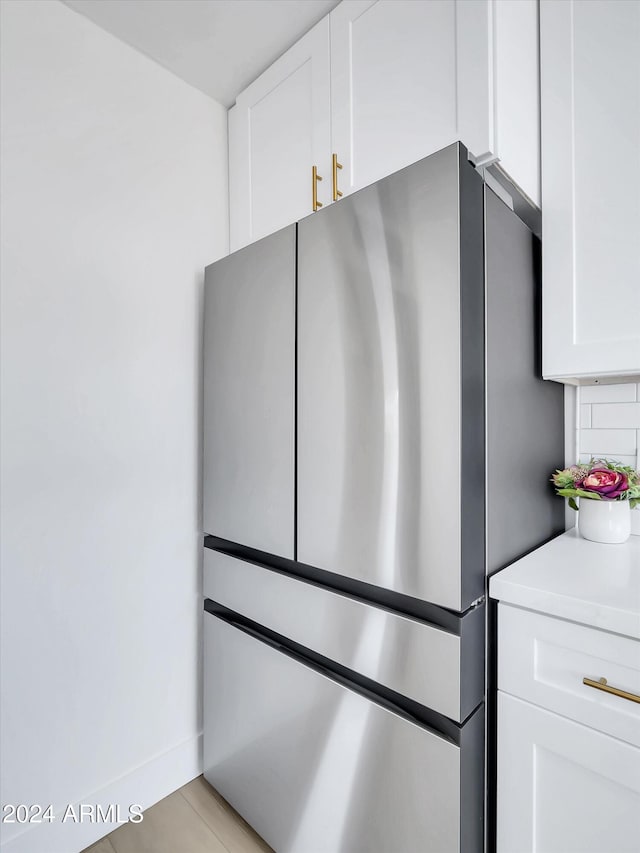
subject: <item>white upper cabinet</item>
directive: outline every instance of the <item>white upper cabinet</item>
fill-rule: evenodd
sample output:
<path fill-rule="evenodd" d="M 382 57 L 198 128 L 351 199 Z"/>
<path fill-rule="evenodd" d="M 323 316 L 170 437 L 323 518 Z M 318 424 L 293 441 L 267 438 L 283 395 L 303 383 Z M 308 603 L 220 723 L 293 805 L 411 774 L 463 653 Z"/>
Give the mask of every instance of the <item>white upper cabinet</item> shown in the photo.
<path fill-rule="evenodd" d="M 236 105 L 229 111 L 230 232 L 231 251 L 235 250 L 300 219 L 311 211 L 312 187 L 312 166 L 316 165 L 323 181 L 318 183 L 318 201 L 325 204 L 330 198 L 330 116 L 329 19 L 324 18 L 237 97 Z"/>
<path fill-rule="evenodd" d="M 456 0 L 458 135 L 479 164 L 493 165 L 504 173 L 539 207 L 540 203 L 540 116 L 538 0 Z"/>
<path fill-rule="evenodd" d="M 238 97 L 229 114 L 231 250 L 235 250 L 312 212 L 312 166 L 316 166 L 322 181 L 317 185 L 319 203 L 325 205 L 437 151 L 459 139 L 479 166 L 487 166 L 500 181 L 505 172 L 535 204 L 539 204 L 539 119 L 538 0 L 344 0 Z M 342 168 L 334 167 L 333 154 Z"/>
<path fill-rule="evenodd" d="M 575 384 L 592 382 L 594 377 L 640 377 L 640 75 L 640 3 L 636 0 L 592 0 L 588 2 L 541 0 L 542 165 L 543 218 L 543 376 Z"/>
<path fill-rule="evenodd" d="M 331 36 L 331 76 L 332 148 L 343 167 L 338 173 L 339 188 L 345 195 L 396 171 L 456 141 L 456 73 L 455 4 L 449 0 L 431 0 L 425 3 L 409 0 L 355 0 L 339 4 L 330 14 Z"/>

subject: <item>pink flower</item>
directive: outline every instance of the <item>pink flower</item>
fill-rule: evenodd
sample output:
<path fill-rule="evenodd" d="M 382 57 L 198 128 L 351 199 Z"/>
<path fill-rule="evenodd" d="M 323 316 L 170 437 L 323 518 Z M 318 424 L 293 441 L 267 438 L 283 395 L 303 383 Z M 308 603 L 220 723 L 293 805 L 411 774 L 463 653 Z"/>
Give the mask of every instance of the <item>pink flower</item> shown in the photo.
<path fill-rule="evenodd" d="M 594 468 L 584 477 L 582 481 L 576 484 L 580 489 L 593 492 L 599 494 L 602 499 L 611 500 L 618 498 L 624 492 L 628 490 L 628 481 L 627 477 L 624 473 L 618 472 L 605 468 Z"/>

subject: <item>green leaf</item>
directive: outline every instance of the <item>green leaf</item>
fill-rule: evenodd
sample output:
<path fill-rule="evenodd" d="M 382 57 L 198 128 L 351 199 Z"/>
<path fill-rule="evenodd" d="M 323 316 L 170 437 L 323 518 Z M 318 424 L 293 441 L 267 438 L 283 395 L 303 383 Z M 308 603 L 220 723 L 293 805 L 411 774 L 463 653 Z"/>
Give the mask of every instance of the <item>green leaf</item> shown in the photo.
<path fill-rule="evenodd" d="M 578 506 L 574 498 L 570 497 L 568 501 L 568 504 L 570 508 L 576 511 L 578 511 Z"/>
<path fill-rule="evenodd" d="M 575 494 L 579 497 L 589 499 L 602 500 L 602 497 L 597 493 L 580 489 L 576 489 Z"/>
<path fill-rule="evenodd" d="M 557 490 L 557 494 L 563 497 L 577 497 L 579 493 L 579 490 L 575 488 L 562 488 Z"/>

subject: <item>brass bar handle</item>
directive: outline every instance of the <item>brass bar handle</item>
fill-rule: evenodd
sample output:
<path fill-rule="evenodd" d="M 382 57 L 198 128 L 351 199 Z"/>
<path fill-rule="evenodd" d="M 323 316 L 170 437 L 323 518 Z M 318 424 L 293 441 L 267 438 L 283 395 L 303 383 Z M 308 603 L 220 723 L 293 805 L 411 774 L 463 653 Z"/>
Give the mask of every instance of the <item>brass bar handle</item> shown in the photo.
<path fill-rule="evenodd" d="M 333 202 L 337 201 L 343 194 L 338 188 L 338 177 L 337 170 L 343 168 L 342 165 L 338 161 L 337 154 L 333 153 L 332 156 L 332 164 L 333 186 Z"/>
<path fill-rule="evenodd" d="M 317 167 L 314 165 L 312 168 L 312 208 L 314 212 L 323 206 L 321 202 L 318 201 L 317 194 L 317 182 L 322 181 L 322 177 L 317 173 Z"/>
<path fill-rule="evenodd" d="M 595 680 L 584 677 L 583 682 L 584 685 L 609 693 L 636 703 L 640 703 L 640 695 L 628 692 L 608 685 L 607 679 L 603 677 L 596 681 Z"/>

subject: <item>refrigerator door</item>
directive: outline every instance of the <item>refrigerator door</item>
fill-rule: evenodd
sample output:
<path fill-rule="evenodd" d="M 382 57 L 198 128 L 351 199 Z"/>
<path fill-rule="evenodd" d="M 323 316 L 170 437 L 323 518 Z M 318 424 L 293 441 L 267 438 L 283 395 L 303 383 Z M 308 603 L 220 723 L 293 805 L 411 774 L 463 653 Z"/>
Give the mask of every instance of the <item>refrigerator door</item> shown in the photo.
<path fill-rule="evenodd" d="M 459 723 L 463 720 L 482 702 L 484 689 L 484 606 L 452 620 L 451 629 L 445 629 L 263 567 L 205 548 L 204 557 L 204 595 L 217 603 L 391 690 Z"/>
<path fill-rule="evenodd" d="M 206 533 L 291 559 L 294 555 L 294 449 L 296 228 L 295 224 L 207 267 L 205 286 L 204 383 L 204 493 L 203 526 Z"/>
<path fill-rule="evenodd" d="M 484 592 L 484 488 L 482 180 L 463 157 L 461 146 L 454 145 L 303 220 L 298 227 L 298 513 L 297 544 L 299 561 L 456 610 L 463 610 Z M 461 200 L 461 172 L 471 184 L 471 215 Z M 465 256 L 461 257 L 462 232 Z"/>
<path fill-rule="evenodd" d="M 278 853 L 364 853 L 438 851 L 473 853 L 482 849 L 482 778 L 483 714 L 480 708 L 458 733 L 458 744 L 409 720 L 306 664 L 304 660 L 283 652 L 210 613 L 205 613 L 205 679 L 204 776 Z"/>

